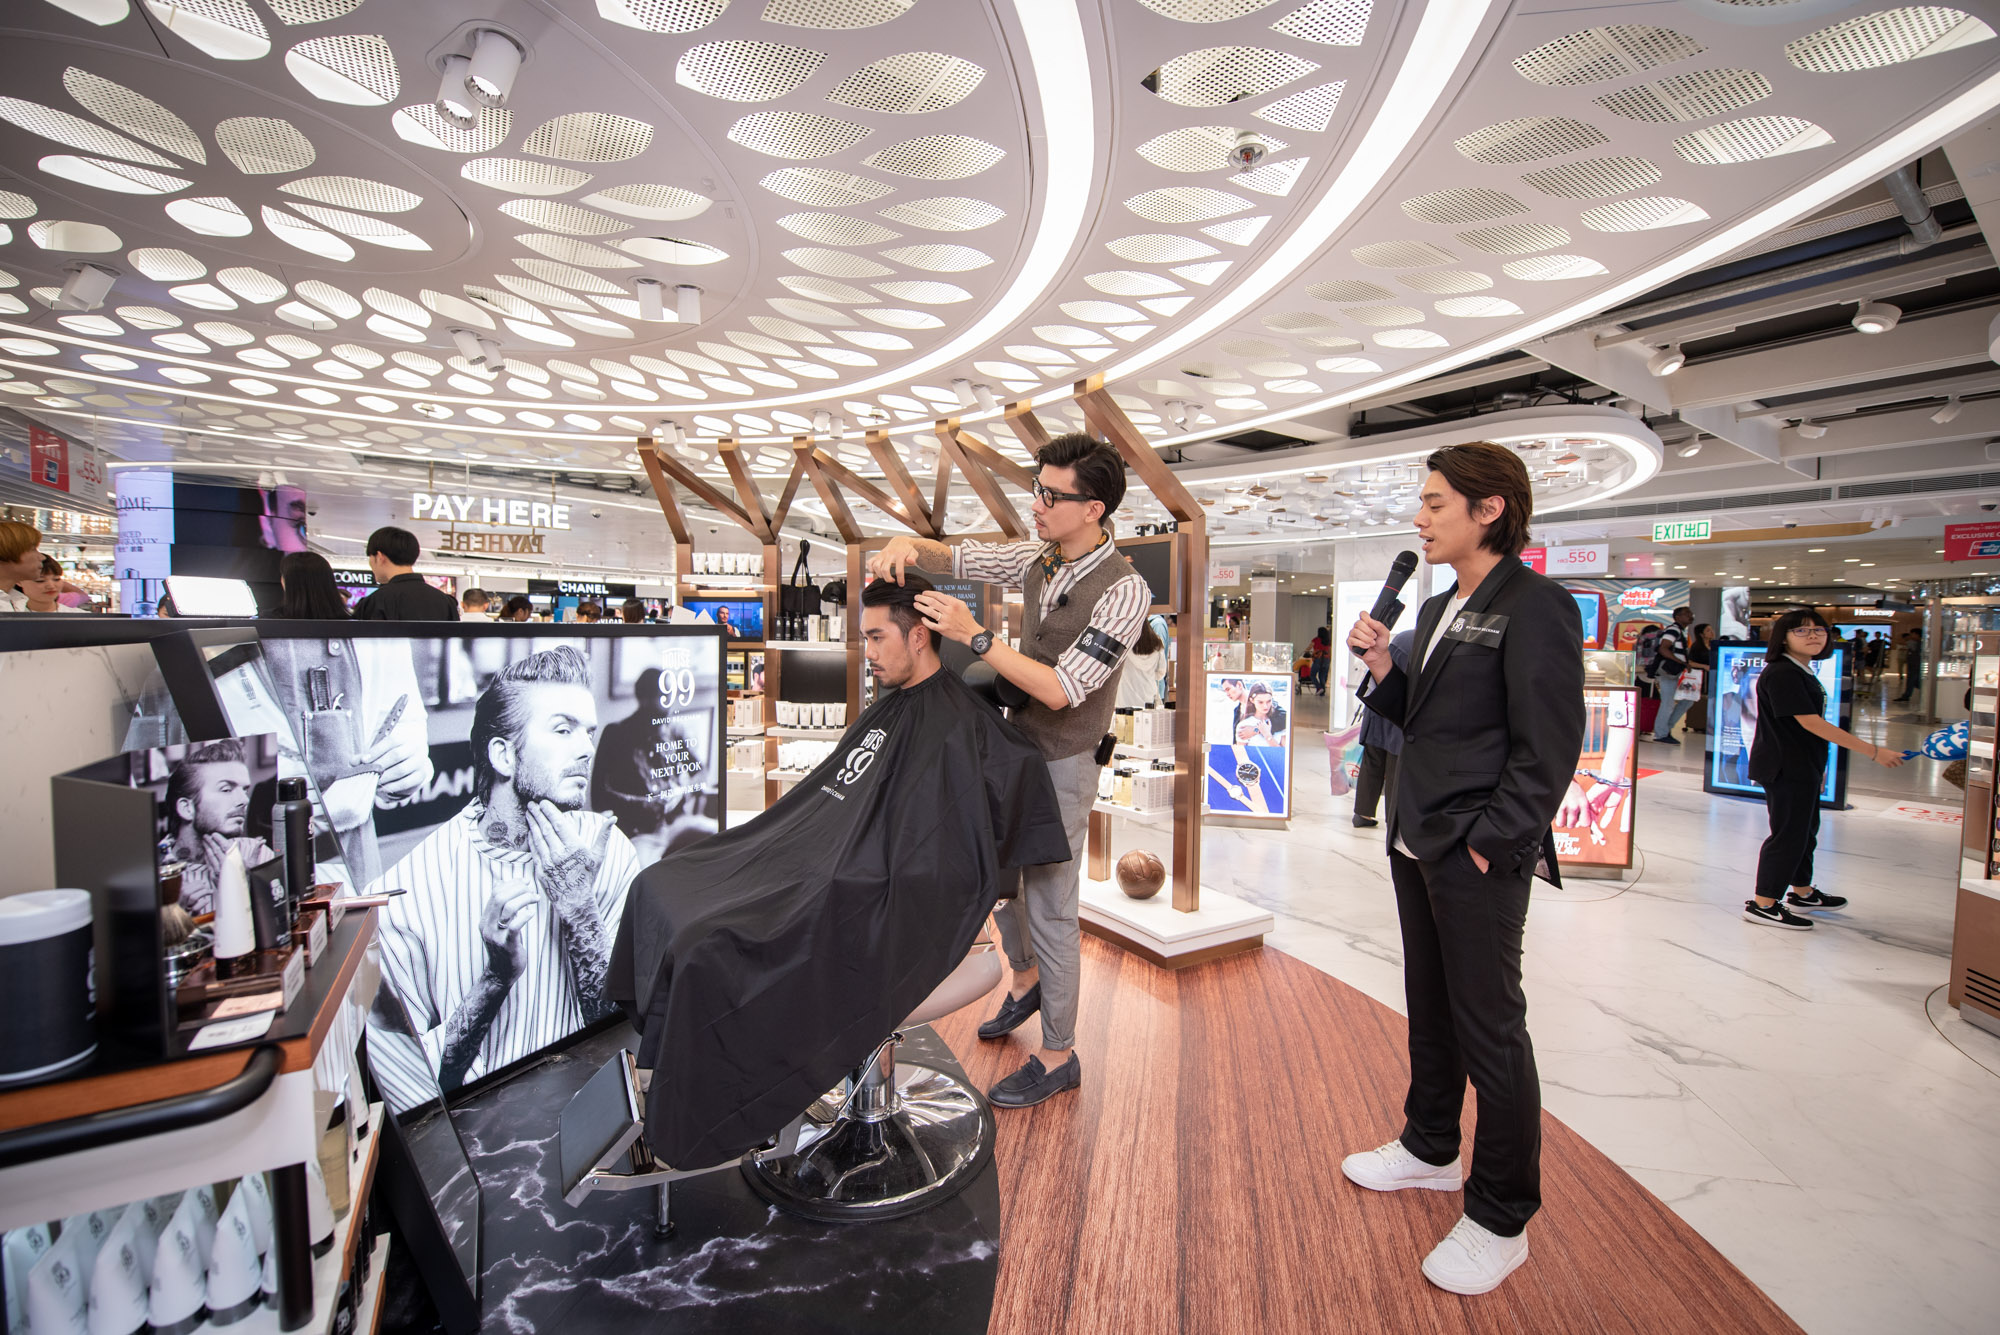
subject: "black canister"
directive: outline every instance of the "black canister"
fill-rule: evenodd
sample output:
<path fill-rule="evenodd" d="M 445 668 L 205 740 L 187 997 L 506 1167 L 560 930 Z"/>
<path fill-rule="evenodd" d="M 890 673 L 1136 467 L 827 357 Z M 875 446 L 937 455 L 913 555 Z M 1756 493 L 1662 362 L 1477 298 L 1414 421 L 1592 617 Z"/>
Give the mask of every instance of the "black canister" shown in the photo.
<path fill-rule="evenodd" d="M 57 889 L 0 897 L 0 1016 L 8 1017 L 0 1027 L 0 1085 L 20 1084 L 50 1078 L 89 1059 L 96 1048 L 91 894 L 82 889 Z"/>

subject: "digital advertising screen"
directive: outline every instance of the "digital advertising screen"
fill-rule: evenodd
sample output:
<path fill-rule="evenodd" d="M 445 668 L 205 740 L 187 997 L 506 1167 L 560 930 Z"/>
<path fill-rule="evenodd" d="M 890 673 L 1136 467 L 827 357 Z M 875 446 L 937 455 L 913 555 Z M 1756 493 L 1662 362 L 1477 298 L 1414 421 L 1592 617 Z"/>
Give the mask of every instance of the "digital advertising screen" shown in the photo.
<path fill-rule="evenodd" d="M 1558 862 L 1563 867 L 1629 868 L 1633 861 L 1633 800 L 1636 792 L 1638 711 L 1636 690 L 1629 688 L 1585 688 L 1586 724 L 1583 745 L 1570 783 L 1552 826 Z"/>
<path fill-rule="evenodd" d="M 413 634 L 411 623 L 359 623 L 334 636 L 245 630 L 246 644 L 208 658 L 208 670 L 232 733 L 275 735 L 278 775 L 307 778 L 319 826 L 318 874 L 357 893 L 404 892 L 385 907 L 380 926 L 383 980 L 409 1024 L 384 1027 L 380 1006 L 370 1018 L 369 1057 L 389 1106 L 405 1112 L 534 1055 L 610 1013 L 602 987 L 631 880 L 670 849 L 717 831 L 723 810 L 723 644 L 713 628 L 438 623 L 434 633 Z"/>
<path fill-rule="evenodd" d="M 1205 798 L 1209 811 L 1221 814 L 1278 819 L 1288 819 L 1292 737 L 1291 720 L 1295 682 L 1290 674 L 1220 672 L 1207 675 L 1207 714 Z"/>
<path fill-rule="evenodd" d="M 741 600 L 689 599 L 683 604 L 691 613 L 708 615 L 716 624 L 726 626 L 731 640 L 758 640 L 764 637 L 764 602 L 760 599 Z"/>
<path fill-rule="evenodd" d="M 1717 645 L 1716 649 L 1704 781 L 1705 791 L 1762 798 L 1764 790 L 1749 775 L 1750 756 L 1758 723 L 1755 683 L 1767 664 L 1763 646 Z M 1826 692 L 1825 718 L 1836 726 L 1843 726 L 1849 703 L 1842 692 L 1845 648 L 1835 648 L 1828 656 L 1812 661 L 1811 670 Z M 1845 752 L 1834 747 L 1819 795 L 1822 806 L 1839 807 L 1844 800 Z"/>
<path fill-rule="evenodd" d="M 1571 590 L 1571 594 L 1578 606 L 1581 621 L 1583 646 L 1586 650 L 1595 650 L 1604 648 L 1606 617 L 1605 599 L 1599 593 Z"/>

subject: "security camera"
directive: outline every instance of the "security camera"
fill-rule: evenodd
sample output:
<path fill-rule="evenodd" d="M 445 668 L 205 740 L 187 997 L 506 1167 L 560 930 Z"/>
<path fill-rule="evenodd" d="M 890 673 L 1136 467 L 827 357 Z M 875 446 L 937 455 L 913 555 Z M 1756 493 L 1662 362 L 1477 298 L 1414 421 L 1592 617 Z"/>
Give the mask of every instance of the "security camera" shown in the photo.
<path fill-rule="evenodd" d="M 1991 512 L 2000 509 L 2000 504 L 1991 502 L 1980 503 L 1979 507 L 1982 511 Z"/>
<path fill-rule="evenodd" d="M 1796 521 L 1787 521 L 1782 524 L 1785 529 L 1794 529 L 1798 526 Z"/>
<path fill-rule="evenodd" d="M 592 509 L 589 513 L 591 518 L 600 520 L 603 516 L 603 511 L 600 509 Z"/>
<path fill-rule="evenodd" d="M 1228 155 L 1228 162 L 1239 171 L 1246 172 L 1258 165 L 1268 154 L 1268 144 L 1255 130 L 1241 130 L 1237 134 Z"/>

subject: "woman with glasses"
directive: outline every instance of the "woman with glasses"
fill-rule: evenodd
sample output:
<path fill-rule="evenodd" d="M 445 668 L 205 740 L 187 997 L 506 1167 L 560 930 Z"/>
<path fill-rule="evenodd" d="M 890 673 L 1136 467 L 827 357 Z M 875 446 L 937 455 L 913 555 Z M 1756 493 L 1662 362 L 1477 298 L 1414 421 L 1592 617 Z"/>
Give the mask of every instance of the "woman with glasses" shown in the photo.
<path fill-rule="evenodd" d="M 1813 862 L 1820 817 L 1819 800 L 1831 743 L 1866 755 L 1889 769 L 1903 764 L 1901 751 L 1875 746 L 1825 719 L 1826 692 L 1809 666 L 1828 651 L 1831 631 L 1827 623 L 1813 610 L 1799 607 L 1783 614 L 1771 627 L 1765 665 L 1755 682 L 1758 725 L 1751 750 L 1749 776 L 1764 787 L 1771 833 L 1760 850 L 1754 898 L 1745 902 L 1744 917 L 1751 922 L 1794 930 L 1811 929 L 1813 920 L 1793 910 L 1836 910 L 1848 904 L 1846 897 L 1826 894 L 1812 884 Z"/>

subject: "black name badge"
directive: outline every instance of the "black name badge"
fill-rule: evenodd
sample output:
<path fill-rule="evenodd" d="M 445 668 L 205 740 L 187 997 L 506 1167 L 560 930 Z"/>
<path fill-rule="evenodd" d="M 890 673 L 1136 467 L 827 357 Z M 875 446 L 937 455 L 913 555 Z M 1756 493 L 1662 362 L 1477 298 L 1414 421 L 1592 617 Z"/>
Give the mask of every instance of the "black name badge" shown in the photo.
<path fill-rule="evenodd" d="M 1502 641 L 1509 619 L 1506 615 L 1462 612 L 1446 627 L 1445 638 L 1496 648 Z"/>

